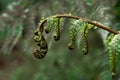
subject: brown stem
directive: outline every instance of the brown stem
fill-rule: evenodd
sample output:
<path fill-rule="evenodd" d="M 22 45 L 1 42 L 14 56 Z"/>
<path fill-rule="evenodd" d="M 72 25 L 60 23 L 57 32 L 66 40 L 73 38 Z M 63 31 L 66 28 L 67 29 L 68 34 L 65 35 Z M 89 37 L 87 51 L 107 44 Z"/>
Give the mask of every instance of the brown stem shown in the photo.
<path fill-rule="evenodd" d="M 81 19 L 88 22 L 89 23 L 95 26 L 96 27 L 100 28 L 112 33 L 116 34 L 120 34 L 120 32 L 114 30 L 109 28 L 106 26 L 98 22 L 89 20 L 89 19 L 84 18 L 80 17 L 67 14 L 61 14 L 57 15 L 51 16 L 49 18 L 54 17 L 56 17 L 61 18 L 59 17 L 63 18 L 67 18 L 76 19 L 76 20 Z M 42 30 L 44 26 L 43 26 L 45 22 L 46 22 L 48 18 L 47 18 L 43 19 L 39 24 L 39 30 Z"/>

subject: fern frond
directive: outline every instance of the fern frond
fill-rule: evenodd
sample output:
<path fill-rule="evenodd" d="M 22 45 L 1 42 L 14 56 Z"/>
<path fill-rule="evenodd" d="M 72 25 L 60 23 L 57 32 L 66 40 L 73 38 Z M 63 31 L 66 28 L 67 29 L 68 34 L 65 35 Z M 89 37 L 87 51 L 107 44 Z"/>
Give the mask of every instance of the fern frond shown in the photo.
<path fill-rule="evenodd" d="M 108 47 L 109 53 L 110 67 L 112 77 L 115 77 L 117 73 L 116 71 L 118 63 L 119 58 L 118 60 L 120 53 L 119 55 L 120 49 L 120 45 L 119 47 L 120 43 L 120 34 L 115 35 L 111 34 L 108 38 L 106 42 L 106 43 Z"/>
<path fill-rule="evenodd" d="M 63 18 L 69 18 L 73 19 L 72 23 L 69 29 L 70 33 L 69 31 L 70 37 L 70 43 L 68 44 L 68 48 L 71 50 L 75 48 L 76 37 L 79 31 L 80 33 L 81 31 L 83 42 L 84 42 L 84 46 L 83 50 L 84 54 L 87 54 L 88 52 L 88 47 L 87 34 L 89 30 L 93 27 L 97 27 L 113 33 L 115 34 L 119 34 L 119 32 L 117 31 L 115 31 L 109 28 L 98 22 L 89 20 L 89 19 L 82 18 L 77 16 L 74 16 L 70 14 L 64 14 L 60 15 L 57 15 L 51 16 L 40 21 L 39 26 L 37 30 L 37 32 L 40 32 L 39 35 L 36 33 L 35 34 L 36 36 L 34 37 L 35 41 L 39 43 L 38 46 L 41 46 L 41 39 L 43 39 L 45 41 L 46 45 L 47 48 L 47 43 L 45 39 L 42 38 L 44 38 L 42 34 L 45 29 L 46 34 L 47 33 L 49 33 L 54 26 L 55 28 L 55 33 L 54 38 L 56 41 L 60 39 L 60 28 Z M 44 27 L 44 24 L 47 23 L 47 27 Z M 41 48 L 40 49 L 41 51 Z"/>

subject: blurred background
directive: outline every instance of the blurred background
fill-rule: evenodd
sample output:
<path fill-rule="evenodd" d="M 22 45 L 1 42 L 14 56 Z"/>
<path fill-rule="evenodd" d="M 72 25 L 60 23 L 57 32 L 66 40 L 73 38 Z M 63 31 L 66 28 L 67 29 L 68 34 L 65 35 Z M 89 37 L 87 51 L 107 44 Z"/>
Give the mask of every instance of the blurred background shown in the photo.
<path fill-rule="evenodd" d="M 33 50 L 34 49 L 36 45 L 33 40 L 34 30 L 38 28 L 38 23 L 41 19 L 43 17 L 48 17 L 52 15 L 59 14 L 70 13 L 74 15 L 83 17 L 98 21 L 107 26 L 115 30 L 120 30 L 120 0 L 0 0 L 0 80 L 111 80 L 111 75 L 109 67 L 109 56 L 105 45 L 104 45 L 106 37 L 107 37 L 109 33 L 103 30 L 99 29 L 93 29 L 89 32 L 88 37 L 90 47 L 89 49 L 89 53 L 88 55 L 84 55 L 81 51 L 82 46 L 80 46 L 82 42 L 79 36 L 78 36 L 76 44 L 76 48 L 72 51 L 68 51 L 67 45 L 69 41 L 68 29 L 69 25 L 69 20 L 66 19 L 62 28 L 61 38 L 60 41 L 56 42 L 53 39 L 53 34 L 51 33 L 47 35 L 45 35 L 49 46 L 49 49 L 47 54 L 45 58 L 40 60 L 34 58 L 32 54 Z M 120 69 L 117 69 L 118 73 L 117 75 L 120 75 Z M 120 67 L 120 63 L 119 61 L 119 65 Z"/>

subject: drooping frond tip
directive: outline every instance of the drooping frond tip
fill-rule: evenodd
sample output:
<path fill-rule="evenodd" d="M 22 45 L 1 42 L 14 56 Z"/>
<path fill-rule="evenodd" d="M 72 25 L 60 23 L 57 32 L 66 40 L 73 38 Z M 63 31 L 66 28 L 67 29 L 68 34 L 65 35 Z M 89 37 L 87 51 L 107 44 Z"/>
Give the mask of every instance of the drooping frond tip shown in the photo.
<path fill-rule="evenodd" d="M 115 34 L 111 34 L 107 39 L 106 42 L 109 52 L 109 58 L 110 66 L 111 74 L 113 78 L 116 76 L 117 70 L 116 72 L 118 65 L 118 64 L 120 53 L 120 34 L 114 35 Z"/>

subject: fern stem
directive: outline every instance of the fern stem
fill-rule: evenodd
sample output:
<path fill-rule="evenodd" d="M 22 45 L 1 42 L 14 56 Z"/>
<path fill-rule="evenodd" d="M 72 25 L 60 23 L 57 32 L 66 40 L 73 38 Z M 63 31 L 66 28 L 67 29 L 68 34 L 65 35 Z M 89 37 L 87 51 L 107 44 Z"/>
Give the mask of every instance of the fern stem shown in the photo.
<path fill-rule="evenodd" d="M 96 21 L 94 21 L 84 18 L 81 17 L 68 14 L 60 14 L 58 15 L 50 16 L 49 18 L 53 17 L 64 18 L 66 18 L 77 19 L 77 20 L 80 19 L 84 21 L 86 21 L 90 24 L 94 25 L 94 26 L 105 30 L 112 33 L 116 34 L 120 34 L 120 32 L 116 31 L 112 29 L 108 28 L 108 26 L 106 26 Z M 49 19 L 47 18 L 43 19 L 39 24 L 39 30 L 42 30 L 44 26 L 43 26 L 46 21 L 47 23 L 47 19 Z"/>

